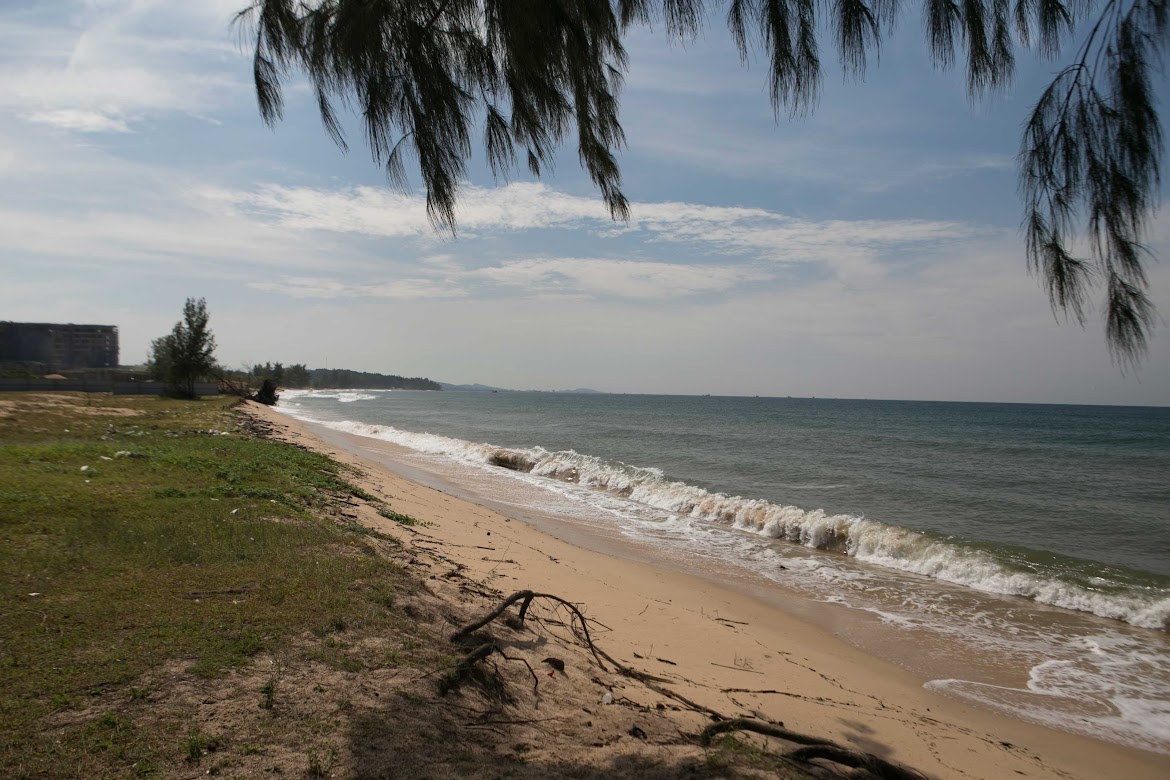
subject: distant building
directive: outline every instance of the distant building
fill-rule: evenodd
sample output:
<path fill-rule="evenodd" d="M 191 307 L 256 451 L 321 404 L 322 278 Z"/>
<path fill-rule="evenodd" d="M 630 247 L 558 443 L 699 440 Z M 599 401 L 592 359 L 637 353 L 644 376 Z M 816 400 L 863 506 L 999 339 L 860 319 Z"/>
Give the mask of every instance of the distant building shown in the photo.
<path fill-rule="evenodd" d="M 115 368 L 119 363 L 118 327 L 110 325 L 85 325 L 42 323 L 21 323 L 0 321 L 0 362 L 40 363 L 50 366 L 55 370 L 86 368 Z"/>

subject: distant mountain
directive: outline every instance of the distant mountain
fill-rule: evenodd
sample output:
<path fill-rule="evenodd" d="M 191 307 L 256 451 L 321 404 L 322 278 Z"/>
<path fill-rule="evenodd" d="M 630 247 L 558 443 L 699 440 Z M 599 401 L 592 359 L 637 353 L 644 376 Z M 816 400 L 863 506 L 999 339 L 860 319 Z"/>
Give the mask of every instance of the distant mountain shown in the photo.
<path fill-rule="evenodd" d="M 444 391 L 462 391 L 485 392 L 514 392 L 504 388 L 494 387 L 476 383 L 472 384 L 457 384 L 441 382 L 439 384 Z"/>
<path fill-rule="evenodd" d="M 444 382 L 439 382 L 439 384 L 444 391 L 496 392 L 546 392 L 572 394 L 605 394 L 605 391 L 600 391 L 588 388 L 581 388 L 549 391 L 541 390 L 519 391 L 511 389 L 490 386 L 476 383 L 470 384 L 456 384 Z"/>

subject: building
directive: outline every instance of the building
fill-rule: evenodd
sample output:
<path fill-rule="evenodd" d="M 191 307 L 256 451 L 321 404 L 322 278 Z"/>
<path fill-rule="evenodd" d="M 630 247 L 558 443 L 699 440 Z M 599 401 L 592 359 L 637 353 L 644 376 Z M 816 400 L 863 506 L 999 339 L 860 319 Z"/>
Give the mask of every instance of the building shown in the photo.
<path fill-rule="evenodd" d="M 118 327 L 110 325 L 90 325 L 0 322 L 0 363 L 40 363 L 55 371 L 86 368 L 115 368 L 119 363 Z"/>

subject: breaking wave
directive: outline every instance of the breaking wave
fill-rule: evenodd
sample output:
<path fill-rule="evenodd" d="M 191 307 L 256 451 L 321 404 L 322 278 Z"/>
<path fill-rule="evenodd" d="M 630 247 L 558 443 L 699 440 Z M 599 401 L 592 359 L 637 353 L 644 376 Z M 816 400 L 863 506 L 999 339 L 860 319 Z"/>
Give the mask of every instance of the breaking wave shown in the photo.
<path fill-rule="evenodd" d="M 321 399 L 335 399 L 342 403 L 377 399 L 377 395 L 369 394 L 376 391 L 369 391 L 365 392 L 350 390 L 285 390 L 280 395 L 288 400 L 304 397 L 309 397 Z"/>
<path fill-rule="evenodd" d="M 871 564 L 921 575 L 987 592 L 1022 597 L 1053 606 L 1085 612 L 1151 629 L 1166 630 L 1170 620 L 1170 588 L 1137 580 L 1117 569 L 1066 558 L 1056 561 L 1046 554 L 1029 556 L 1030 551 L 993 550 L 848 514 L 831 514 L 763 500 L 727 495 L 667 478 L 660 469 L 634 466 L 571 451 L 549 451 L 542 448 L 506 448 L 433 434 L 404 431 L 391 426 L 312 419 L 317 423 L 347 433 L 383 440 L 421 452 L 446 456 L 460 461 L 569 482 L 633 501 L 673 515 L 685 516 L 816 549 L 840 553 Z M 284 409 L 294 416 L 301 416 L 295 407 Z"/>

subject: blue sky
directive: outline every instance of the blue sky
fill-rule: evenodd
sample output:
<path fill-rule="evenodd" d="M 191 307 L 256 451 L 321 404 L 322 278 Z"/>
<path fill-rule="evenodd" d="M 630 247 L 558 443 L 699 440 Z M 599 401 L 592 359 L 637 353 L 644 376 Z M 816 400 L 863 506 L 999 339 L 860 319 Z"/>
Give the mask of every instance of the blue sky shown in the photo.
<path fill-rule="evenodd" d="M 1020 122 L 1056 66 L 1024 58 L 1014 87 L 972 104 L 961 73 L 938 72 L 930 66 L 916 9 L 907 12 L 862 84 L 843 79 L 826 43 L 824 91 L 815 112 L 802 120 L 773 119 L 761 61 L 743 67 L 719 19 L 691 45 L 670 44 L 661 30 L 633 32 L 622 116 L 630 145 L 620 157 L 633 219 L 612 223 L 569 146 L 543 181 L 518 174 L 508 183 L 494 182 L 478 159 L 461 201 L 457 239 L 436 234 L 426 221 L 420 190 L 406 196 L 388 188 L 354 132 L 348 156 L 331 144 L 302 85 L 290 86 L 286 119 L 274 132 L 260 123 L 250 83 L 250 62 L 228 22 L 244 0 L 179 3 L 143 0 L 92 0 L 69 3 L 6 3 L 0 13 L 0 319 L 113 323 L 121 327 L 123 362 L 142 360 L 151 339 L 169 330 L 187 296 L 207 297 L 222 363 L 232 366 L 276 360 L 526 388 L 594 387 L 614 391 L 1011 401 L 1162 404 L 1170 400 L 1170 341 L 1161 325 L 1142 369 L 1123 376 L 1109 360 L 1099 322 L 1060 325 L 1024 264 L 1014 166 Z M 1164 261 L 1151 268 L 1152 294 L 1163 316 L 1170 310 L 1170 273 Z M 1151 244 L 1163 258 L 1170 247 L 1170 223 L 1161 213 L 1152 224 Z"/>

